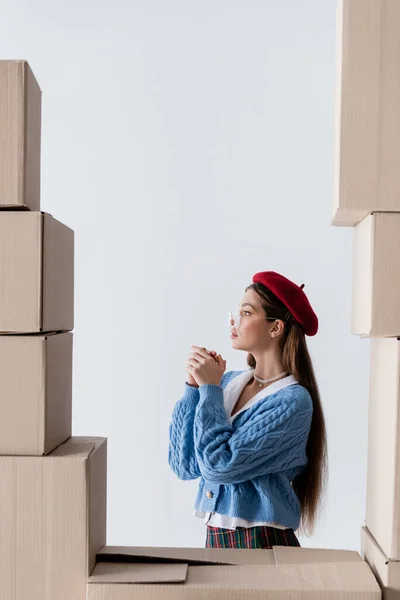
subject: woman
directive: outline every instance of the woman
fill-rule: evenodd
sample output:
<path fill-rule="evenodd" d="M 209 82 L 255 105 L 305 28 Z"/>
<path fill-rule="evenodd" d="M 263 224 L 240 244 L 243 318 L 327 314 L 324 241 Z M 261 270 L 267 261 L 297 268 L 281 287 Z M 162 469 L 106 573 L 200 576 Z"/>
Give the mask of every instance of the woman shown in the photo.
<path fill-rule="evenodd" d="M 207 526 L 206 547 L 241 548 L 270 548 L 277 545 L 300 546 L 295 530 L 308 535 L 314 531 L 327 474 L 327 443 L 324 417 L 311 359 L 306 344 L 305 335 L 314 336 L 318 329 L 318 319 L 303 291 L 304 283 L 300 287 L 276 272 L 266 271 L 254 275 L 252 284 L 247 287 L 238 312 L 230 316 L 232 347 L 248 352 L 247 363 L 250 368 L 243 371 L 225 371 L 226 361 L 214 351 L 194 346 L 185 367 L 189 375 L 184 394 L 174 408 L 170 425 L 169 464 L 176 475 L 183 480 L 201 478 L 195 504 L 195 515 L 205 519 Z"/>

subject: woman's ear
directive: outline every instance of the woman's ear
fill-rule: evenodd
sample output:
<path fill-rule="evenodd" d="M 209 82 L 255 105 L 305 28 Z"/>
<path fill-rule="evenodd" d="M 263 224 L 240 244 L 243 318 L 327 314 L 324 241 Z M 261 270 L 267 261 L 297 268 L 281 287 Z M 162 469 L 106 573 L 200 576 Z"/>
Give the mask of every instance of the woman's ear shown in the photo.
<path fill-rule="evenodd" d="M 284 328 L 284 323 L 280 320 L 276 320 L 273 325 L 272 329 L 271 330 L 271 336 L 274 337 L 281 334 L 283 332 Z"/>

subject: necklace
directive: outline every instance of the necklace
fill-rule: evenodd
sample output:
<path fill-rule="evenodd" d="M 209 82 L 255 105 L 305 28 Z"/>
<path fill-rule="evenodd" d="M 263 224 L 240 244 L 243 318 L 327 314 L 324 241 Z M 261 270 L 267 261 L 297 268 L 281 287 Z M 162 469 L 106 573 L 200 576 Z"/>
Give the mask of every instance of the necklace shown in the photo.
<path fill-rule="evenodd" d="M 255 373 L 253 375 L 254 379 L 259 383 L 259 387 L 261 387 L 266 384 L 271 382 L 275 381 L 281 377 L 288 374 L 286 371 L 272 378 L 264 380 L 260 378 L 257 377 Z"/>

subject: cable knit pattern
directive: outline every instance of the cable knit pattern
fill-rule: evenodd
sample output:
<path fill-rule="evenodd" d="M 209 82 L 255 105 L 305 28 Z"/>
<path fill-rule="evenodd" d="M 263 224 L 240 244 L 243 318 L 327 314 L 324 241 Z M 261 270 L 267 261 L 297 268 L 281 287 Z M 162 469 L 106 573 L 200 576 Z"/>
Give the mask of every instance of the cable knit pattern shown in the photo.
<path fill-rule="evenodd" d="M 173 411 L 172 418 L 169 429 L 169 464 L 174 473 L 182 480 L 195 479 L 201 476 L 194 449 L 193 427 L 195 415 L 196 406 L 199 400 L 199 388 L 192 387 L 185 383 L 185 391 L 184 395 L 176 404 Z"/>
<path fill-rule="evenodd" d="M 223 390 L 240 371 L 229 371 L 223 375 L 220 386 L 207 384 L 195 389 L 187 385 L 183 396 L 174 407 L 170 428 L 169 464 L 176 475 L 181 479 L 193 479 L 201 477 L 195 508 L 244 518 L 253 521 L 273 521 L 295 529 L 299 526 L 300 508 L 298 499 L 291 485 L 292 478 L 302 471 L 307 462 L 306 447 L 312 416 L 312 400 L 308 390 L 299 384 L 290 385 L 261 399 L 233 419 L 232 424 L 228 421 L 224 407 Z"/>

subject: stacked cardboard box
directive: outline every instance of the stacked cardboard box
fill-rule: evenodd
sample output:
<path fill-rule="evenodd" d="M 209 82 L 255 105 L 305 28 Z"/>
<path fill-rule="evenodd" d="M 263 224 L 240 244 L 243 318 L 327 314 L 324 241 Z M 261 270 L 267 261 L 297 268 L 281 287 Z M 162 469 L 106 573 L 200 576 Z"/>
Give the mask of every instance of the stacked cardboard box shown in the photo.
<path fill-rule="evenodd" d="M 88 584 L 88 600 L 206 600 L 279 599 L 286 600 L 309 599 L 327 600 L 350 599 L 381 599 L 380 589 L 367 563 L 363 562 L 359 554 L 351 551 L 280 547 L 275 547 L 271 550 L 260 550 L 180 548 L 146 548 L 106 547 L 98 555 L 98 562 Z"/>
<path fill-rule="evenodd" d="M 381 590 L 367 562 L 363 561 L 358 553 L 340 550 L 276 547 L 271 550 L 242 550 L 178 548 L 141 548 L 105 546 L 98 554 L 96 566 L 88 581 L 88 600 L 125 600 L 186 599 L 197 600 L 215 598 L 219 600 L 230 600 L 246 598 L 279 598 L 288 600 L 298 598 L 338 599 L 343 598 L 381 598 Z M 335 225 L 355 224 L 354 219 L 368 215 L 370 211 L 367 197 L 360 206 L 351 204 L 354 195 L 350 189 L 350 201 L 347 205 L 340 196 L 341 205 L 335 208 Z M 364 307 L 363 314 L 354 313 L 364 326 L 371 321 L 370 329 L 378 327 L 387 322 L 387 315 L 375 311 L 375 304 L 369 308 Z M 338 22 L 340 26 L 343 13 L 349 14 L 351 0 L 345 0 L 344 4 L 339 1 Z M 359 245 L 365 242 L 372 225 L 366 225 L 366 230 Z M 365 276 L 361 281 L 358 294 L 365 294 Z M 354 159 L 354 148 L 346 148 L 350 159 Z M 350 164 L 349 177 L 357 176 L 358 172 L 352 173 L 355 165 Z M 346 122 L 346 134 L 352 143 L 353 131 L 349 131 Z M 342 41 L 342 31 L 339 26 L 338 34 L 340 45 Z M 385 300 L 395 305 L 396 298 L 388 299 L 385 295 Z M 388 240 L 390 253 L 393 246 L 393 238 Z M 383 253 L 384 249 L 381 244 L 376 252 Z M 374 273 L 375 286 L 380 273 Z M 342 55 L 338 59 L 341 66 Z"/>
<path fill-rule="evenodd" d="M 398 164 L 400 153 L 400 2 L 396 0 L 340 0 L 338 4 L 338 57 L 337 66 L 335 192 L 332 226 L 353 226 L 353 289 L 351 330 L 353 334 L 370 338 L 370 377 L 369 400 L 367 500 L 365 526 L 362 530 L 362 553 L 373 569 L 387 598 L 400 597 L 400 437 L 399 409 L 400 402 L 400 171 Z"/>
<path fill-rule="evenodd" d="M 354 226 L 369 214 L 375 212 L 399 212 L 400 174 L 398 167 L 398 158 L 400 150 L 400 119 L 399 40 L 399 3 L 395 0 L 337 0 L 337 55 L 335 113 L 335 184 L 333 225 L 344 226 Z"/>
<path fill-rule="evenodd" d="M 71 437 L 73 293 L 73 231 L 40 210 L 40 90 L 26 61 L 0 61 L 0 204 L 3 208 L 0 214 L 0 598 L 6 600 L 136 600 L 162 598 L 197 600 L 215 598 L 221 600 L 249 598 L 379 599 L 381 592 L 369 565 L 354 551 L 275 547 L 271 550 L 238 550 L 118 547 L 106 547 L 106 438 Z"/>
<path fill-rule="evenodd" d="M 85 600 L 87 579 L 94 566 L 96 553 L 105 543 L 106 505 L 106 439 L 71 437 L 72 391 L 72 360 L 74 289 L 74 235 L 72 230 L 40 210 L 41 91 L 26 61 L 0 61 L 0 463 L 0 599 L 8 600 Z"/>

